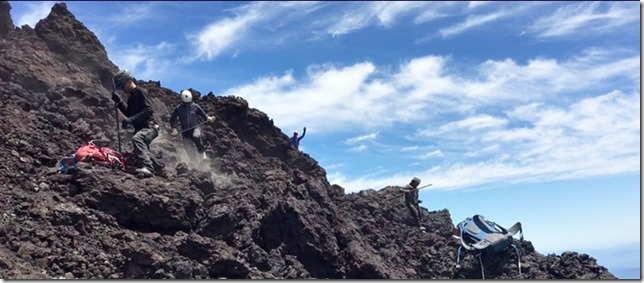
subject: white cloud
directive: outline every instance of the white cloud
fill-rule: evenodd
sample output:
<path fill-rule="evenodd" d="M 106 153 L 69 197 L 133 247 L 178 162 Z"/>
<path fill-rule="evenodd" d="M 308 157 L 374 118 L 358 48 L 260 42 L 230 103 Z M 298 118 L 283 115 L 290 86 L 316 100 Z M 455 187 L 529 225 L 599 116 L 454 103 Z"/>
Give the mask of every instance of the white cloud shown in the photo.
<path fill-rule="evenodd" d="M 376 129 L 393 125 L 425 121 L 429 131 L 436 131 L 444 123 L 438 124 L 431 118 L 446 115 L 456 115 L 462 122 L 442 126 L 443 132 L 451 127 L 465 127 L 471 129 L 503 126 L 505 122 L 502 116 L 477 110 L 487 106 L 506 107 L 520 103 L 529 103 L 558 99 L 573 92 L 589 92 L 609 85 L 618 80 L 628 78 L 621 87 L 626 90 L 638 87 L 639 56 L 609 52 L 599 57 L 596 50 L 562 62 L 545 58 L 533 59 L 522 65 L 510 60 L 488 61 L 476 66 L 474 73 L 460 74 L 448 69 L 449 58 L 434 56 L 416 58 L 402 64 L 398 72 L 382 74 L 370 61 L 339 68 L 327 65 L 309 68 L 306 78 L 296 79 L 289 71 L 280 77 L 269 77 L 261 78 L 252 83 L 224 91 L 222 95 L 237 95 L 245 97 L 253 107 L 260 109 L 272 117 L 280 128 L 289 129 L 303 124 L 325 132 L 349 131 L 355 129 Z"/>
<path fill-rule="evenodd" d="M 469 1 L 468 4 L 468 8 L 471 9 L 477 8 L 488 5 L 494 3 L 493 1 Z"/>
<path fill-rule="evenodd" d="M 368 148 L 368 146 L 364 145 L 361 145 L 354 147 L 350 149 L 350 151 L 357 152 L 363 152 L 367 150 Z"/>
<path fill-rule="evenodd" d="M 382 187 L 393 184 L 406 182 L 409 175 L 432 175 L 436 185 L 433 189 L 451 189 L 502 182 L 529 182 L 638 172 L 639 168 L 639 81 L 635 79 L 639 70 L 639 58 L 626 53 L 594 49 L 562 62 L 545 58 L 533 59 L 522 65 L 509 60 L 485 62 L 477 68 L 478 73 L 463 75 L 446 69 L 446 58 L 430 56 L 415 59 L 401 65 L 400 72 L 380 77 L 372 64 L 364 63 L 340 69 L 328 67 L 309 73 L 309 79 L 298 81 L 289 75 L 286 86 L 273 82 L 273 87 L 244 91 L 243 95 L 249 94 L 251 104 L 258 100 L 252 93 L 269 93 L 270 100 L 263 95 L 262 106 L 272 118 L 278 113 L 277 124 L 325 121 L 330 123 L 319 123 L 315 126 L 330 132 L 377 125 L 380 132 L 395 124 L 411 125 L 424 120 L 425 127 L 418 130 L 415 140 L 421 143 L 424 136 L 432 147 L 408 146 L 397 151 L 416 152 L 427 148 L 427 153 L 407 156 L 411 159 L 441 157 L 440 162 L 432 162 L 431 168 L 389 176 L 374 176 L 351 179 L 335 174 L 335 181 L 350 191 L 365 187 Z M 286 100 L 291 101 L 290 105 L 316 105 L 317 112 L 309 109 L 294 114 L 292 106 L 285 110 L 273 105 Z M 342 85 L 345 91 L 339 89 L 321 90 L 320 86 Z M 364 112 L 362 104 L 381 106 Z M 616 88 L 620 89 L 602 94 L 596 90 Z M 365 89 L 380 89 L 369 96 L 364 93 Z M 423 115 L 430 112 L 436 120 Z M 353 139 L 366 140 L 367 135 Z M 358 116 L 351 113 L 367 113 Z"/>
<path fill-rule="evenodd" d="M 463 32 L 474 27 L 482 25 L 505 17 L 512 14 L 505 11 L 500 11 L 484 15 L 472 16 L 468 17 L 465 21 L 450 27 L 440 29 L 439 33 L 444 37 L 452 36 Z"/>
<path fill-rule="evenodd" d="M 443 152 L 440 150 L 436 150 L 429 152 L 422 155 L 416 158 L 423 160 L 431 158 L 444 156 Z"/>
<path fill-rule="evenodd" d="M 609 83 L 608 78 L 636 78 L 639 65 L 639 56 L 617 56 L 600 60 L 588 60 L 584 55 L 561 63 L 551 59 L 537 59 L 529 60 L 527 65 L 521 66 L 512 60 L 494 61 L 488 61 L 480 66 L 480 73 L 486 80 L 479 82 L 474 82 L 465 86 L 467 90 L 467 94 L 470 98 L 486 100 L 493 99 L 537 99 L 533 96 L 547 97 L 560 92 L 587 89 Z"/>
<path fill-rule="evenodd" d="M 490 2 L 477 1 L 466 4 L 456 2 L 406 1 L 394 1 L 390 2 L 359 2 L 350 8 L 345 8 L 346 11 L 338 18 L 334 18 L 328 21 L 330 24 L 326 31 L 333 36 L 348 34 L 373 25 L 380 25 L 386 27 L 391 27 L 400 19 L 413 18 L 413 23 L 417 24 L 421 24 L 450 16 L 459 16 L 471 9 L 482 6 L 489 6 Z M 442 30 L 443 36 L 448 36 L 458 33 L 475 26 L 504 17 L 513 13 L 512 11 L 502 11 L 482 16 L 474 16 L 469 18 L 463 23 Z"/>
<path fill-rule="evenodd" d="M 232 18 L 223 19 L 209 25 L 195 35 L 189 36 L 189 40 L 195 44 L 197 49 L 196 54 L 197 58 L 203 58 L 209 60 L 211 60 L 219 55 L 225 50 L 232 46 L 245 35 L 244 34 L 249 27 L 249 26 L 260 20 L 260 14 L 255 11 L 230 19 Z"/>
<path fill-rule="evenodd" d="M 139 23 L 148 19 L 153 15 L 156 7 L 158 7 L 158 2 L 128 2 L 127 5 L 123 5 L 117 13 L 110 15 L 107 19 L 112 25 L 125 26 L 130 26 L 134 24 Z"/>
<path fill-rule="evenodd" d="M 19 27 L 24 25 L 28 25 L 33 28 L 34 28 L 38 21 L 47 17 L 51 11 L 51 9 L 56 2 L 52 1 L 44 1 L 42 2 L 31 2 L 26 6 L 27 10 L 25 13 L 17 17 L 17 19 L 14 24 Z"/>
<path fill-rule="evenodd" d="M 368 189 L 380 189 L 386 186 L 403 186 L 409 182 L 413 176 L 419 176 L 421 175 L 416 175 L 412 172 L 402 172 L 395 175 L 376 179 L 372 178 L 359 177 L 350 179 L 346 176 L 344 174 L 335 172 L 327 175 L 327 178 L 331 184 L 337 184 L 343 187 L 346 193 L 355 192 Z"/>
<path fill-rule="evenodd" d="M 468 150 L 465 154 L 466 157 L 471 158 L 478 158 L 482 156 L 488 156 L 488 155 L 501 152 L 503 150 L 500 144 L 492 144 L 492 145 L 482 148 L 478 148 L 474 150 Z M 508 156 L 504 156 L 502 159 L 506 160 Z"/>
<path fill-rule="evenodd" d="M 341 35 L 346 34 L 365 27 L 368 26 L 374 16 L 374 11 L 371 9 L 363 9 L 365 10 L 360 10 L 343 14 L 340 20 L 328 28 L 328 33 L 335 37 Z"/>
<path fill-rule="evenodd" d="M 372 140 L 376 138 L 378 134 L 379 133 L 375 132 L 373 133 L 372 133 L 356 137 L 348 139 L 344 142 L 347 144 L 353 144 L 361 142 L 368 140 Z"/>
<path fill-rule="evenodd" d="M 480 15 L 468 15 L 466 19 L 463 21 L 448 27 L 439 29 L 439 32 L 442 37 L 450 37 L 459 34 L 476 27 L 494 22 L 504 18 L 517 17 L 524 17 L 526 13 L 535 10 L 538 6 L 549 5 L 549 2 L 546 1 L 542 2 L 514 2 L 510 3 L 494 2 L 495 6 L 493 7 L 500 7 L 495 11 Z M 489 6 L 490 2 L 486 2 L 472 5 L 473 2 L 469 2 L 469 4 L 464 12 L 466 14 L 478 7 L 484 6 Z"/>
<path fill-rule="evenodd" d="M 455 15 L 461 13 L 459 10 L 463 5 L 463 3 L 458 1 L 450 1 L 438 2 L 429 1 L 425 2 L 428 5 L 420 9 L 416 9 L 417 14 L 412 21 L 416 24 L 421 24 L 433 21 L 442 18 Z"/>
<path fill-rule="evenodd" d="M 120 68 L 128 69 L 137 79 L 159 79 L 160 77 L 164 77 L 164 74 L 173 64 L 171 60 L 166 58 L 174 50 L 175 46 L 166 42 L 162 42 L 156 45 L 147 45 L 139 44 L 133 47 L 127 48 L 123 48 L 117 52 L 108 52 L 112 61 Z"/>
<path fill-rule="evenodd" d="M 344 167 L 347 165 L 344 163 L 331 163 L 333 164 L 326 165 L 323 167 L 327 170 L 332 170 Z"/>
<path fill-rule="evenodd" d="M 582 99 L 565 107 L 534 104 L 517 106 L 508 116 L 510 120 L 519 120 L 528 122 L 528 127 L 516 128 L 509 126 L 486 128 L 473 143 L 467 145 L 468 149 L 479 152 L 475 154 L 454 156 L 450 163 L 418 171 L 400 173 L 400 175 L 350 179 L 337 174 L 332 182 L 336 182 L 349 191 L 359 190 L 364 187 L 382 188 L 386 186 L 404 183 L 408 176 L 432 176 L 432 181 L 435 185 L 432 189 L 448 190 L 474 186 L 498 183 L 536 182 L 546 180 L 572 179 L 596 176 L 639 172 L 640 164 L 640 128 L 639 111 L 640 99 L 638 93 L 627 94 L 617 91 L 606 94 Z M 442 156 L 442 151 L 435 150 L 422 157 Z M 447 136 L 444 140 L 439 136 L 433 138 L 436 142 L 451 141 Z M 476 159 L 482 155 L 486 158 L 482 160 Z"/>
<path fill-rule="evenodd" d="M 190 62 L 196 60 L 212 60 L 229 50 L 237 50 L 231 56 L 236 57 L 238 52 L 263 46 L 272 46 L 307 40 L 319 40 L 326 34 L 338 36 L 352 33 L 370 26 L 376 25 L 388 28 L 403 20 L 411 20 L 416 24 L 421 24 L 448 16 L 457 19 L 466 18 L 455 24 L 438 29 L 438 33 L 444 37 L 453 36 L 479 26 L 491 23 L 504 18 L 525 16 L 526 11 L 531 11 L 537 6 L 550 5 L 546 2 L 518 3 L 509 4 L 497 2 L 440 2 L 396 1 L 394 2 L 354 2 L 341 4 L 325 2 L 284 2 L 276 3 L 254 2 L 232 9 L 235 15 L 214 21 L 201 29 L 188 35 L 187 39 L 195 48 L 194 53 L 183 59 Z M 609 25 L 620 24 L 633 20 L 632 16 L 620 23 L 612 18 L 616 15 L 625 14 L 626 8 L 612 8 L 605 16 L 611 19 Z M 536 29 L 540 29 L 556 19 L 543 19 L 536 25 Z M 327 8 L 343 10 L 342 14 L 329 13 Z M 488 11 L 484 14 L 470 14 L 483 9 Z M 314 15 L 316 20 L 310 20 Z"/>
<path fill-rule="evenodd" d="M 372 25 L 380 25 L 386 27 L 390 27 L 394 25 L 398 18 L 415 15 L 420 12 L 422 16 L 417 16 L 415 22 L 419 23 L 431 20 L 430 18 L 438 17 L 438 15 L 431 14 L 432 9 L 439 4 L 429 2 L 417 1 L 392 1 L 390 2 L 360 2 L 354 3 L 354 7 L 348 9 L 342 14 L 340 18 L 329 21 L 331 25 L 327 28 L 327 32 L 333 36 L 348 34 Z"/>
<path fill-rule="evenodd" d="M 420 132 L 420 135 L 425 136 L 431 136 L 442 135 L 448 133 L 452 131 L 465 129 L 471 132 L 477 130 L 493 128 L 497 128 L 505 126 L 508 122 L 506 119 L 494 117 L 489 115 L 484 114 L 482 115 L 478 115 L 466 118 L 466 119 L 448 123 L 439 127 L 438 130 L 431 129 L 427 129 Z"/>
<path fill-rule="evenodd" d="M 377 8 L 376 16 L 381 24 L 385 26 L 390 26 L 395 23 L 397 17 L 401 17 L 406 13 L 427 7 L 429 4 L 421 1 L 396 1 L 392 2 L 370 2 Z"/>
<path fill-rule="evenodd" d="M 274 44 L 279 44 L 292 35 L 279 31 L 284 29 L 287 23 L 294 22 L 317 10 L 324 3 L 314 2 L 252 2 L 252 3 L 235 8 L 236 15 L 215 21 L 198 31 L 188 35 L 187 39 L 196 49 L 193 54 L 182 60 L 189 62 L 200 59 L 205 60 L 212 60 L 228 50 L 235 50 L 233 57 L 237 57 L 240 51 L 240 47 L 261 46 L 266 40 Z M 252 44 L 245 44 L 247 40 L 252 40 Z"/>
<path fill-rule="evenodd" d="M 263 110 L 271 116 L 281 128 L 292 128 L 304 123 L 309 127 L 321 130 L 344 130 L 363 126 L 367 128 L 372 128 L 385 123 L 391 123 L 395 117 L 383 118 L 383 114 L 390 106 L 381 103 L 394 94 L 394 90 L 391 86 L 376 80 L 367 82 L 368 77 L 375 72 L 375 66 L 370 63 L 361 63 L 346 67 L 340 69 L 330 66 L 309 69 L 308 78 L 303 81 L 296 80 L 290 72 L 281 77 L 271 77 L 258 79 L 255 83 L 224 91 L 223 95 L 237 95 L 245 97 L 249 102 L 251 106 Z"/>
<path fill-rule="evenodd" d="M 552 15 L 541 17 L 531 26 L 530 30 L 536 33 L 541 37 L 550 37 L 565 36 L 578 33 L 593 34 L 613 29 L 624 25 L 628 23 L 640 20 L 639 4 L 624 2 L 625 3 L 615 2 L 584 2 L 586 3 L 573 4 L 560 8 Z M 601 6 L 607 6 L 609 7 L 604 11 L 599 11 Z"/>

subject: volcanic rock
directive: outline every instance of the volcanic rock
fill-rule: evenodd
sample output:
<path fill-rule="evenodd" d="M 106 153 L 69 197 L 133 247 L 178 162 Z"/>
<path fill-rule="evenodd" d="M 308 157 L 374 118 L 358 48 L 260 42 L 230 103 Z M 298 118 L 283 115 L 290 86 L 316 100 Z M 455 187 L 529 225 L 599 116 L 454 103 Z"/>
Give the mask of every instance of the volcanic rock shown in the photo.
<path fill-rule="evenodd" d="M 156 116 L 162 123 L 161 134 L 150 147 L 166 164 L 166 175 L 143 179 L 116 170 L 83 164 L 67 174 L 56 173 L 56 161 L 70 155 L 77 147 L 90 140 L 99 140 L 115 150 L 118 144 L 114 107 L 110 99 L 111 77 L 119 68 L 110 61 L 99 39 L 71 14 L 64 3 L 54 4 L 50 14 L 32 29 L 27 26 L 14 28 L 8 1 L 2 1 L 0 8 L 0 138 L 4 145 L 0 157 L 0 279 L 50 279 L 55 278 L 102 279 L 147 278 L 162 279 L 271 278 L 467 279 L 481 277 L 478 261 L 466 255 L 459 269 L 455 268 L 455 257 L 458 244 L 452 237 L 453 221 L 448 210 L 432 211 L 422 208 L 422 215 L 427 227 L 426 233 L 420 233 L 407 211 L 397 186 L 346 194 L 343 188 L 329 183 L 324 169 L 311 157 L 290 147 L 288 139 L 264 112 L 250 107 L 243 97 L 216 96 L 211 92 L 196 99 L 204 110 L 217 116 L 217 123 L 204 125 L 204 139 L 209 159 L 195 169 L 181 162 L 182 143 L 169 135 L 169 114 L 178 101 L 176 92 L 163 87 L 156 81 L 137 81 L 138 86 L 148 89 Z M 525 250 L 519 275 L 513 250 L 485 261 L 485 278 L 500 279 L 613 279 L 613 275 L 588 255 L 573 252 L 545 255 L 536 252 L 528 240 L 521 243 Z M 131 151 L 131 129 L 121 129 L 122 151 Z"/>

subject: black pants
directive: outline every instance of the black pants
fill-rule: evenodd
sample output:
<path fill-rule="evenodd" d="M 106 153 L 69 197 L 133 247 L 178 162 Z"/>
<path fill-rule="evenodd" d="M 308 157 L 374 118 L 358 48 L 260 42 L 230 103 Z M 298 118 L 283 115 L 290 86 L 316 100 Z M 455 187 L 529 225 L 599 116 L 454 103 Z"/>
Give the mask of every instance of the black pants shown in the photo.
<path fill-rule="evenodd" d="M 182 139 L 184 147 L 188 155 L 192 159 L 199 158 L 200 156 L 205 150 L 201 137 L 202 137 L 200 127 L 196 127 L 196 128 L 186 131 L 182 133 Z"/>
<path fill-rule="evenodd" d="M 416 223 L 420 228 L 421 224 L 421 220 L 420 213 L 421 211 L 418 202 L 419 198 L 418 194 L 418 190 L 416 190 L 412 192 L 405 193 L 405 203 L 409 210 L 412 216 L 413 216 L 417 223 Z"/>
<path fill-rule="evenodd" d="M 134 134 L 133 139 L 132 137 L 133 143 L 134 153 L 138 160 L 139 165 L 142 165 L 154 172 L 154 168 L 152 158 L 150 154 L 149 147 L 150 143 L 158 136 L 158 130 L 151 128 L 143 128 Z"/>

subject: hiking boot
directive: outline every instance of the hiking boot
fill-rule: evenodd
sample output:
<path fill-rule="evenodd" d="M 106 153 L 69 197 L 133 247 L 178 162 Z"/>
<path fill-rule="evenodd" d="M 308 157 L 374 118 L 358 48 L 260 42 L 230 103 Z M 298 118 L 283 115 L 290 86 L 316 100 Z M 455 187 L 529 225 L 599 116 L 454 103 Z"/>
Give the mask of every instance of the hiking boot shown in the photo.
<path fill-rule="evenodd" d="M 150 177 L 154 175 L 153 174 L 150 169 L 149 169 L 145 167 L 140 167 L 142 168 L 137 168 L 135 171 L 135 173 L 140 174 L 146 177 Z"/>

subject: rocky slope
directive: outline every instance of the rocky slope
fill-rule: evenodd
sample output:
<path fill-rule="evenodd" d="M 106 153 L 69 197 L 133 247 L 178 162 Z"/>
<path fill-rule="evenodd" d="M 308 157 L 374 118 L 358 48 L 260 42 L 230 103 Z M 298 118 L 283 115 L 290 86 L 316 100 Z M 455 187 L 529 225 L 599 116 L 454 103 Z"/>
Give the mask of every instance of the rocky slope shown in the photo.
<path fill-rule="evenodd" d="M 456 243 L 451 237 L 453 222 L 448 211 L 422 211 L 429 228 L 426 234 L 413 227 L 397 186 L 345 195 L 344 189 L 327 181 L 325 170 L 312 158 L 289 148 L 288 139 L 264 112 L 249 107 L 244 98 L 203 95 L 199 102 L 207 113 L 216 113 L 217 123 L 205 126 L 205 142 L 210 161 L 198 170 L 187 170 L 181 159 L 181 142 L 168 136 L 167 124 L 151 147 L 166 164 L 166 176 L 143 179 L 108 169 L 83 166 L 71 174 L 56 173 L 56 162 L 90 139 L 106 141 L 113 148 L 117 148 L 114 109 L 109 94 L 111 75 L 119 69 L 109 59 L 100 41 L 61 4 L 56 4 L 48 17 L 40 21 L 35 28 L 13 26 L 8 2 L 0 2 L 0 141 L 4 146 L 0 155 L 0 279 L 86 278 L 429 278 L 433 279 L 480 278 L 479 264 L 470 256 L 465 258 L 460 269 L 455 268 Z M 571 252 L 560 255 L 542 255 L 535 251 L 529 241 L 525 241 L 522 274 L 518 274 L 513 252 L 486 261 L 486 278 L 529 278 L 542 279 L 565 278 L 609 279 L 614 277 L 590 256 Z M 153 81 L 138 81 L 139 85 L 148 89 L 158 118 L 167 122 L 170 110 L 178 101 L 176 93 Z M 131 130 L 121 130 L 124 150 L 130 150 Z"/>

